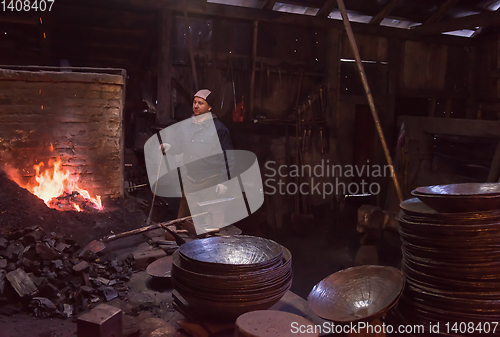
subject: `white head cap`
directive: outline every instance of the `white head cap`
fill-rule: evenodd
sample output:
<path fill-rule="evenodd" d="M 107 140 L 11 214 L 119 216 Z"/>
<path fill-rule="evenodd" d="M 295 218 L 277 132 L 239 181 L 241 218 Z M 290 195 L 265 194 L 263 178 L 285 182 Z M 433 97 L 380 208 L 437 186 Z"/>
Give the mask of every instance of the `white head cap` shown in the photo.
<path fill-rule="evenodd" d="M 203 89 L 201 90 L 200 90 L 193 96 L 198 97 L 205 99 L 206 101 L 208 97 L 211 93 L 211 91 L 207 89 Z"/>

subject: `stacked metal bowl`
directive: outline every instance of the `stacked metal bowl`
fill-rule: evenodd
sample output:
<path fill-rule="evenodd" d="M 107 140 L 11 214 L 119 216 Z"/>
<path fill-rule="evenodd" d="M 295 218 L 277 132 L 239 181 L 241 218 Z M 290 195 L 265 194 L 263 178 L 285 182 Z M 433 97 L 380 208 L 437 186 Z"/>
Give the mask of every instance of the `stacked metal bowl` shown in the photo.
<path fill-rule="evenodd" d="M 189 310 L 199 317 L 220 321 L 233 321 L 242 314 L 250 311 L 267 309 L 280 300 L 283 295 L 288 291 L 292 284 L 291 254 L 286 248 L 271 240 L 257 237 L 239 235 L 230 237 L 215 237 L 197 240 L 184 244 L 173 255 L 172 281 L 174 288 L 188 304 Z"/>
<path fill-rule="evenodd" d="M 407 280 L 406 288 L 393 314 L 402 323 L 419 323 L 429 327 L 429 322 L 440 323 L 440 333 L 444 335 L 465 332 L 450 330 L 454 323 L 469 322 L 475 323 L 500 321 L 500 203 L 500 184 L 457 184 L 467 186 L 448 185 L 420 188 L 420 192 L 414 191 L 415 198 L 402 202 L 399 217 L 403 256 L 403 264 L 402 268 Z M 449 211 L 447 213 L 439 213 L 436 209 Z"/>

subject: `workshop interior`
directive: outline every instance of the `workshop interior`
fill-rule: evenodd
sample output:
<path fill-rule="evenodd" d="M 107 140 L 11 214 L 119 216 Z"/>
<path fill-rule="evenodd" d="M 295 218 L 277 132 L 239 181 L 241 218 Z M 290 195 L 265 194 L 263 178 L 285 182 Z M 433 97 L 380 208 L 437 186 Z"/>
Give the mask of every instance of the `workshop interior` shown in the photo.
<path fill-rule="evenodd" d="M 0 4 L 0 337 L 160 337 L 421 336 L 500 335 L 500 173 L 500 0 L 3 0 Z"/>

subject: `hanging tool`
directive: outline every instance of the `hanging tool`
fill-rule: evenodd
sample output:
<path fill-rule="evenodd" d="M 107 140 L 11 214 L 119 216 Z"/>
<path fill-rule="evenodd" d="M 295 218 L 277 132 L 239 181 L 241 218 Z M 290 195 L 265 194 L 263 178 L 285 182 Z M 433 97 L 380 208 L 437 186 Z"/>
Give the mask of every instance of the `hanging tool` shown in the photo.
<path fill-rule="evenodd" d="M 270 80 L 270 70 L 268 66 L 267 68 L 267 91 L 268 97 L 272 95 L 271 91 Z"/>
<path fill-rule="evenodd" d="M 309 117 L 308 136 L 308 140 L 307 145 L 306 152 L 312 152 L 312 138 L 313 132 L 314 116 L 311 98 L 309 96 L 308 101 L 310 114 Z"/>
<path fill-rule="evenodd" d="M 230 63 L 231 74 L 232 82 L 233 95 L 234 103 L 234 109 L 236 112 L 237 108 L 237 101 L 235 87 L 234 73 L 233 70 L 232 63 Z"/>
<path fill-rule="evenodd" d="M 226 77 L 223 79 L 225 79 L 224 81 L 222 97 L 220 109 L 222 110 L 224 103 L 226 90 L 227 84 L 227 78 L 229 78 L 229 76 L 231 68 L 230 65 L 227 69 Z M 221 81 L 222 83 L 222 79 L 221 77 Z"/>
<path fill-rule="evenodd" d="M 314 222 L 314 217 L 308 214 L 304 214 L 306 211 L 306 207 L 302 200 L 300 193 L 301 180 L 300 175 L 296 178 L 297 188 L 297 192 L 295 195 L 295 210 L 293 214 L 291 214 L 291 225 L 292 229 L 295 233 L 299 235 L 303 235 L 307 234 L 307 226 Z M 302 156 L 298 136 L 301 132 L 301 113 L 300 108 L 297 109 L 296 128 L 296 164 L 300 167 L 302 167 Z M 304 107 L 305 110 L 305 104 Z"/>
<path fill-rule="evenodd" d="M 393 182 L 400 202 L 403 202 L 403 197 L 390 154 L 377 113 L 373 97 L 371 93 L 366 74 L 362 64 L 360 55 L 352 29 L 347 14 L 344 2 L 343 0 L 337 0 L 337 4 L 341 13 L 349 41 L 353 50 L 356 62 L 367 97 L 374 121 L 384 152 L 387 161 L 391 170 Z"/>
<path fill-rule="evenodd" d="M 264 72 L 263 61 L 261 61 L 260 66 L 259 78 L 259 82 L 260 88 L 259 87 L 260 95 L 260 107 L 263 111 L 263 82 Z"/>

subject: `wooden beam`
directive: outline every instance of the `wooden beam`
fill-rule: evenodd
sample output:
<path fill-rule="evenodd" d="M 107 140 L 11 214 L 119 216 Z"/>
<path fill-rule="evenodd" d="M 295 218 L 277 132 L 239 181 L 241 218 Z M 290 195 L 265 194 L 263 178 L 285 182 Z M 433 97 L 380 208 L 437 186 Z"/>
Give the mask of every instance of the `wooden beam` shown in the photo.
<path fill-rule="evenodd" d="M 252 57 L 252 70 L 250 87 L 249 108 L 250 118 L 253 119 L 254 117 L 254 98 L 255 84 L 256 62 L 257 53 L 258 31 L 258 21 L 254 21 L 253 26 L 253 34 Z"/>
<path fill-rule="evenodd" d="M 171 83 L 172 41 L 173 15 L 171 11 L 163 9 L 160 14 L 159 30 L 160 30 L 159 38 L 158 71 L 157 94 L 157 120 L 161 123 L 167 123 L 172 119 L 171 92 Z"/>
<path fill-rule="evenodd" d="M 424 24 L 429 24 L 437 22 L 447 13 L 449 9 L 450 9 L 459 1 L 457 0 L 448 0 L 440 6 L 426 21 Z"/>
<path fill-rule="evenodd" d="M 332 11 L 337 5 L 337 1 L 335 0 L 326 0 L 326 2 L 324 4 L 317 13 L 316 16 L 316 17 L 327 18 Z"/>
<path fill-rule="evenodd" d="M 331 28 L 344 29 L 341 20 L 330 19 L 313 16 L 281 12 L 269 10 L 263 10 L 259 8 L 250 8 L 212 3 L 206 3 L 205 6 L 200 6 L 199 1 L 193 0 L 186 0 L 186 2 L 179 0 L 107 0 L 107 2 L 130 8 L 145 9 L 157 9 L 166 7 L 182 15 L 185 10 L 194 16 L 202 17 L 223 18 L 235 20 L 243 20 L 248 22 L 257 21 L 267 22 L 277 24 L 287 24 L 297 26 L 302 26 L 314 28 L 327 29 Z M 422 40 L 421 36 L 407 29 L 403 29 L 376 25 L 370 25 L 352 22 L 351 25 L 354 33 L 413 40 Z M 427 37 L 427 42 L 444 43 L 469 46 L 474 42 L 467 38 L 452 36 Z"/>
<path fill-rule="evenodd" d="M 377 15 L 373 17 L 369 23 L 369 24 L 378 25 L 384 20 L 397 5 L 400 1 L 401 0 L 389 0 L 384 7 Z"/>
<path fill-rule="evenodd" d="M 276 2 L 276 0 L 268 0 L 263 4 L 262 9 L 273 10 L 274 6 Z"/>
<path fill-rule="evenodd" d="M 500 25 L 500 12 L 496 11 L 495 12 L 491 12 L 472 15 L 448 20 L 436 23 L 430 24 L 426 24 L 416 27 L 411 30 L 418 34 L 423 35 L 440 34 L 440 33 L 453 31 L 470 28 L 479 27 L 491 26 L 496 25 Z"/>
<path fill-rule="evenodd" d="M 327 35 L 327 54 L 326 71 L 327 75 L 326 80 L 326 117 L 329 122 L 330 126 L 333 130 L 332 134 L 337 135 L 337 131 L 340 126 L 340 115 L 339 106 L 340 100 L 341 66 L 342 32 L 338 29 L 333 28 L 328 30 Z"/>
<path fill-rule="evenodd" d="M 188 43 L 192 73 L 193 81 L 195 88 L 195 90 L 191 92 L 193 94 L 199 90 L 200 90 L 199 86 L 198 85 L 198 79 L 196 65 L 194 55 L 194 49 L 191 34 L 187 11 L 185 9 L 184 14 L 184 20 L 186 32 Z"/>

